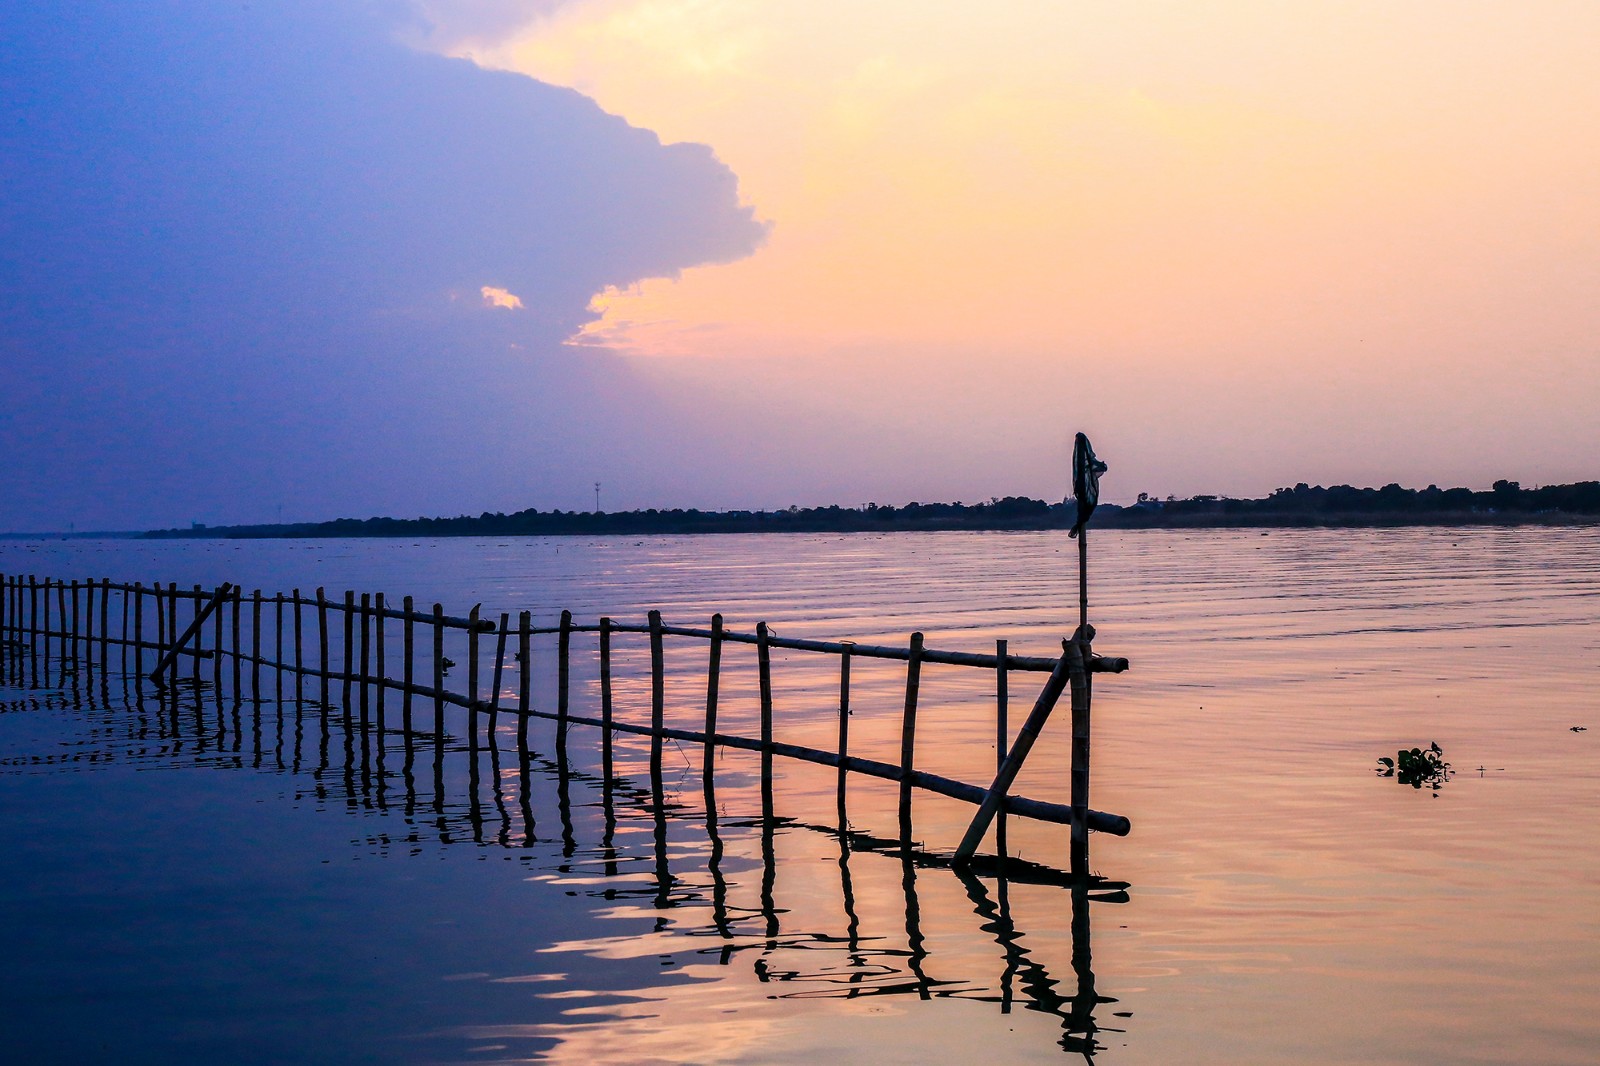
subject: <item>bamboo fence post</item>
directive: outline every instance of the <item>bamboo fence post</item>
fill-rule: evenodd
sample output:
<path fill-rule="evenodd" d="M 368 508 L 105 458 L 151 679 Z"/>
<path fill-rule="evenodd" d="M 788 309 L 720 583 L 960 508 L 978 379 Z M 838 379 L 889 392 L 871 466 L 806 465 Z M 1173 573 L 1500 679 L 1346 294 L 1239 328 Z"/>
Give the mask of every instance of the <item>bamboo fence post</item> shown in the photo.
<path fill-rule="evenodd" d="M 12 579 L 7 575 L 0 574 L 0 657 L 0 680 L 10 682 L 12 674 L 13 658 L 15 641 L 12 632 L 11 602 L 12 596 Z"/>
<path fill-rule="evenodd" d="M 492 741 L 497 724 L 503 677 L 504 659 L 509 627 L 509 614 L 503 611 L 499 617 L 494 669 L 493 673 L 488 726 L 488 736 Z"/>
<path fill-rule="evenodd" d="M 130 602 L 130 594 L 125 586 L 121 591 L 122 619 L 122 642 L 120 646 L 120 667 L 125 679 L 128 672 L 128 644 L 130 633 L 130 617 L 132 606 Z"/>
<path fill-rule="evenodd" d="M 1003 768 L 1009 744 L 1008 705 L 1008 669 L 1007 665 L 1008 643 L 1007 639 L 997 639 L 996 647 L 996 774 Z M 1006 854 L 1007 824 L 1004 796 L 997 811 L 995 825 L 996 829 L 997 853 L 1003 858 Z"/>
<path fill-rule="evenodd" d="M 567 734 L 569 711 L 570 645 L 572 618 L 570 610 L 562 610 L 558 638 L 558 704 L 557 708 L 558 722 L 557 735 L 558 745 L 563 751 Z"/>
<path fill-rule="evenodd" d="M 70 659 L 76 664 L 78 653 L 78 621 L 79 603 L 78 591 L 79 583 L 74 579 L 70 584 L 71 601 L 70 611 L 66 605 L 65 594 L 69 586 L 67 582 L 62 583 L 62 658 L 63 666 Z"/>
<path fill-rule="evenodd" d="M 109 578 L 102 578 L 100 603 L 101 607 L 101 624 L 100 628 L 101 646 L 101 664 L 102 676 L 109 671 L 109 612 L 110 582 Z"/>
<path fill-rule="evenodd" d="M 294 651 L 295 693 L 297 706 L 302 702 L 304 670 L 302 648 L 302 597 L 299 588 L 292 588 L 293 617 L 292 624 Z"/>
<path fill-rule="evenodd" d="M 243 660 L 245 653 L 245 640 L 243 640 L 243 620 L 240 616 L 245 606 L 245 591 L 241 589 L 234 589 L 234 703 L 243 703 L 245 699 L 245 684 L 241 673 L 245 667 Z M 222 642 L 218 639 L 218 655 L 222 654 Z"/>
<path fill-rule="evenodd" d="M 404 614 L 402 633 L 403 677 L 402 700 L 402 726 L 409 745 L 413 726 L 414 662 L 414 598 L 408 595 L 404 597 L 402 605 Z"/>
<path fill-rule="evenodd" d="M 651 610 L 648 615 L 650 632 L 651 674 L 651 727 L 652 743 L 651 756 L 653 772 L 659 775 L 662 753 L 664 718 L 664 653 L 661 615 L 659 610 Z"/>
<path fill-rule="evenodd" d="M 376 712 L 377 728 L 380 739 L 380 756 L 382 752 L 381 739 L 386 727 L 386 691 L 388 686 L 386 652 L 387 601 L 385 596 L 381 591 L 374 595 L 375 623 L 374 648 L 376 671 Z"/>
<path fill-rule="evenodd" d="M 69 615 L 66 603 L 66 595 L 67 583 L 59 580 L 56 584 L 57 600 L 57 605 L 59 613 L 59 661 L 64 666 L 68 658 Z M 76 599 L 74 581 L 74 608 Z"/>
<path fill-rule="evenodd" d="M 262 645 L 262 612 L 263 598 L 260 588 L 253 590 L 251 601 L 251 688 L 253 700 L 259 704 L 261 700 L 260 672 Z"/>
<path fill-rule="evenodd" d="M 342 666 L 341 698 L 343 710 L 348 721 L 352 706 L 352 688 L 355 672 L 356 659 L 355 650 L 355 624 L 356 618 L 355 595 L 353 590 L 346 590 L 344 596 Z"/>
<path fill-rule="evenodd" d="M 444 614 L 442 604 L 435 603 L 433 609 L 433 667 L 435 747 L 439 757 L 442 758 L 444 735 L 444 708 L 443 691 L 445 671 L 444 640 Z"/>
<path fill-rule="evenodd" d="M 360 700 L 361 720 L 364 728 L 368 723 L 369 719 L 371 676 L 371 630 L 372 616 L 371 607 L 372 601 L 370 593 L 362 593 L 360 600 Z"/>
<path fill-rule="evenodd" d="M 328 606 L 324 587 L 318 587 L 315 600 L 318 623 L 320 695 L 322 713 L 326 716 L 330 703 L 329 654 L 328 622 L 327 615 Z"/>
<path fill-rule="evenodd" d="M 480 640 L 478 624 L 481 610 L 481 604 L 475 604 L 469 613 L 467 681 L 468 718 L 469 730 L 475 743 L 479 700 L 480 650 Z"/>
<path fill-rule="evenodd" d="M 83 632 L 82 655 L 86 663 L 93 669 L 94 653 L 94 613 L 95 599 L 94 594 L 95 584 L 92 580 L 84 581 L 85 600 L 83 614 Z"/>
<path fill-rule="evenodd" d="M 840 666 L 840 689 L 838 719 L 838 751 L 839 763 L 837 783 L 837 801 L 840 819 L 840 833 L 845 832 L 844 815 L 846 807 L 848 770 L 846 764 L 849 749 L 850 685 L 853 641 L 843 641 Z"/>
<path fill-rule="evenodd" d="M 143 638 L 144 592 L 141 582 L 134 582 L 133 618 L 134 634 L 134 655 L 136 683 L 136 689 L 142 692 L 142 683 L 144 675 L 144 653 L 145 647 Z"/>
<path fill-rule="evenodd" d="M 722 651 L 724 619 L 719 612 L 712 616 L 708 663 L 705 727 L 705 736 L 702 775 L 707 787 L 711 787 L 714 771 L 716 749 L 715 736 L 717 727 L 720 681 L 720 664 Z"/>
<path fill-rule="evenodd" d="M 227 605 L 235 602 L 232 592 L 224 599 L 220 601 L 212 613 L 214 620 L 213 680 L 214 692 L 220 706 L 222 689 L 222 674 L 224 639 L 224 624 Z"/>
<path fill-rule="evenodd" d="M 613 738 L 612 734 L 613 698 L 611 654 L 612 620 L 603 616 L 599 621 L 599 642 L 602 734 L 601 738 L 603 782 L 608 790 L 612 779 L 613 757 Z"/>
<path fill-rule="evenodd" d="M 202 658 L 198 653 L 202 651 L 204 638 L 203 625 L 202 606 L 200 598 L 203 592 L 202 586 L 196 584 L 193 588 L 194 595 L 192 599 L 196 624 L 193 636 L 195 641 L 193 662 L 192 679 L 194 685 L 196 706 L 201 705 L 199 696 Z"/>
<path fill-rule="evenodd" d="M 772 699 L 769 632 L 767 622 L 757 622 L 756 630 L 758 661 L 758 676 L 760 711 L 761 747 L 763 755 L 763 777 L 769 776 L 772 750 Z"/>
<path fill-rule="evenodd" d="M 902 722 L 901 762 L 900 767 L 902 796 L 909 795 L 913 765 L 916 721 L 920 680 L 920 671 L 924 645 L 924 635 L 920 632 L 913 632 L 910 637 L 905 698 Z"/>
<path fill-rule="evenodd" d="M 163 654 L 177 643 L 178 630 L 177 626 L 178 606 L 177 584 L 169 581 L 167 591 L 166 614 L 167 618 L 166 643 Z M 178 667 L 176 655 L 172 655 L 168 663 L 170 690 L 176 694 L 176 687 Z"/>
<path fill-rule="evenodd" d="M 281 716 L 281 705 L 283 701 L 283 668 L 285 660 L 284 627 L 284 595 L 279 592 L 274 594 L 274 620 L 275 634 L 274 657 L 274 680 L 275 684 L 274 695 L 276 702 L 280 705 L 279 710 Z"/>
<path fill-rule="evenodd" d="M 519 614 L 518 629 L 518 648 L 517 657 L 520 664 L 518 737 L 519 751 L 526 752 L 529 713 L 531 706 L 531 680 L 532 668 L 531 645 L 531 612 L 525 610 Z"/>
<path fill-rule="evenodd" d="M 30 574 L 28 579 L 29 587 L 29 629 L 30 633 L 29 646 L 30 674 L 33 680 L 33 688 L 37 685 L 38 670 L 39 624 L 38 588 L 36 576 Z M 46 611 L 48 608 L 48 596 L 46 595 Z"/>
<path fill-rule="evenodd" d="M 1072 817 L 1070 867 L 1075 878 L 1083 878 L 1088 876 L 1088 827 L 1087 823 L 1090 777 L 1090 714 L 1091 696 L 1089 672 L 1091 654 L 1089 640 L 1093 630 L 1085 625 L 1065 653 L 1069 659 L 1070 697 L 1072 725 L 1071 792 Z"/>

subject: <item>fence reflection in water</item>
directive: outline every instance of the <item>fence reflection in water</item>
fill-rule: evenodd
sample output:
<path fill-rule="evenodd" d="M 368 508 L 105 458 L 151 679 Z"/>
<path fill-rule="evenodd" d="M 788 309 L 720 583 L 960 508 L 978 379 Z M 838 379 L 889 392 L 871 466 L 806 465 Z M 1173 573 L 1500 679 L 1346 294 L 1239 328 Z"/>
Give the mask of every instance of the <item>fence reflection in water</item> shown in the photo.
<path fill-rule="evenodd" d="M 658 911 L 658 928 L 713 942 L 699 953 L 725 965 L 747 964 L 755 978 L 780 988 L 777 998 L 897 996 L 953 997 L 1048 1013 L 1061 1019 L 1061 1048 L 1089 1059 L 1101 1048 L 1097 1009 L 1113 1001 L 1096 995 L 1090 943 L 1090 904 L 1125 901 L 1124 884 L 1071 878 L 1066 872 L 1010 860 L 964 868 L 915 844 L 906 810 L 896 838 L 877 837 L 851 829 L 841 788 L 836 826 L 804 821 L 779 811 L 770 774 L 718 773 L 738 783 L 719 791 L 717 774 L 698 775 L 699 796 L 665 785 L 658 746 L 624 743 L 596 769 L 574 761 L 562 722 L 545 738 L 531 737 L 528 717 L 455 736 L 386 721 L 381 689 L 369 700 L 364 684 L 346 688 L 338 704 L 315 699 L 280 668 L 248 698 L 222 684 L 216 662 L 208 680 L 196 667 L 163 688 L 145 685 L 136 654 L 129 670 L 112 669 L 105 645 L 8 641 L 3 675 L 39 693 L 16 700 L 7 712 L 24 712 L 59 693 L 89 726 L 91 743 L 59 757 L 63 762 L 127 759 L 191 762 L 277 772 L 310 781 L 295 790 L 322 806 L 393 814 L 403 828 L 368 841 L 379 850 L 419 849 L 424 840 L 509 849 L 606 904 L 630 901 Z M 954 872 L 971 907 L 972 931 L 995 948 L 992 970 L 939 977 L 926 938 L 919 875 L 940 867 Z M 1058 978 L 1028 945 L 1009 898 L 1016 881 L 1057 884 L 1071 906 L 1071 978 Z M 835 902 L 826 906 L 809 890 L 802 899 L 784 899 L 778 843 L 789 833 L 833 840 L 838 872 Z M 858 909 L 858 878 L 881 875 L 884 862 L 897 866 L 904 920 L 884 929 Z M 1053 907 L 1037 920 L 1057 927 L 1061 913 Z M 382 670 L 382 637 L 372 647 Z M 832 923 L 816 912 L 835 910 Z"/>

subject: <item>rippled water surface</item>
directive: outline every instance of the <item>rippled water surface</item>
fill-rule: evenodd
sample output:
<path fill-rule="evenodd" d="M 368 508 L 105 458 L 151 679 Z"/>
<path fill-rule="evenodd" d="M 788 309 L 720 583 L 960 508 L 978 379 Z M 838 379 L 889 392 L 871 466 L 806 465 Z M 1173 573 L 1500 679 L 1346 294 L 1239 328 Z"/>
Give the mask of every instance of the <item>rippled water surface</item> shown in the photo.
<path fill-rule="evenodd" d="M 1132 671 L 1095 680 L 1093 807 L 1131 817 L 1132 835 L 1092 839 L 1095 871 L 1129 888 L 1076 897 L 1047 874 L 1067 864 L 1064 828 L 1010 820 L 1007 846 L 1032 872 L 1015 880 L 959 876 L 945 864 L 973 808 L 919 793 L 908 848 L 900 846 L 893 785 L 852 779 L 841 825 L 832 770 L 783 761 L 764 796 L 757 755 L 723 750 L 708 791 L 695 745 L 669 743 L 659 804 L 640 741 L 617 738 L 617 783 L 605 788 L 595 730 L 575 726 L 562 753 L 548 722 L 473 734 L 455 709 L 439 747 L 420 724 L 414 737 L 376 720 L 267 671 L 260 700 L 218 698 L 207 662 L 175 703 L 136 693 L 113 649 L 105 671 L 84 665 L 0 688 L 0 1058 L 18 1061 L 639 1062 L 979 1061 L 1593 1063 L 1600 1041 L 1600 533 L 1582 529 L 1095 532 L 1090 573 L 1098 652 L 1130 657 Z M 1076 549 L 1060 534 L 945 534 L 279 542 L 0 541 L 0 571 L 81 579 L 384 592 L 448 610 L 632 620 L 657 607 L 671 624 L 703 626 L 716 610 L 738 631 L 765 619 L 782 635 L 903 644 L 916 629 L 937 649 L 1052 655 L 1076 621 Z M 985 785 L 995 769 L 994 677 L 984 670 L 926 666 L 917 735 L 918 767 Z M 829 748 L 837 730 L 837 659 L 774 652 L 777 739 Z M 852 679 L 852 752 L 897 762 L 905 665 L 857 660 Z M 705 644 L 668 638 L 667 722 L 694 730 L 704 720 Z M 1064 706 L 1036 748 L 1015 791 L 1064 803 L 1068 750 Z M 729 644 L 723 661 L 722 728 L 756 731 L 754 649 Z M 1457 772 L 1435 791 L 1375 775 L 1377 758 L 1436 742 Z M 617 636 L 617 715 L 649 720 L 648 656 L 641 638 Z M 594 636 L 574 643 L 573 711 L 593 714 L 599 699 Z M 536 706 L 554 700 L 553 642 L 541 637 L 529 666 Z M 1043 675 L 1011 673 L 1012 726 L 1020 723 Z M 521 667 L 509 662 L 501 689 L 514 700 Z"/>

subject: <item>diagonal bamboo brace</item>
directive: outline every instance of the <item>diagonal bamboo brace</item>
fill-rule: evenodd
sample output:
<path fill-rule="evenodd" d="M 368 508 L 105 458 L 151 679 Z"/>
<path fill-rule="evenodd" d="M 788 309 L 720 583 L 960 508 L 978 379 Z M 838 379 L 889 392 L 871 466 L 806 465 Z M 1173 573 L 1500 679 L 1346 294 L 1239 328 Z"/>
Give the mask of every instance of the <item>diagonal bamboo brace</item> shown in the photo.
<path fill-rule="evenodd" d="M 959 864 L 966 864 L 975 853 L 1036 740 L 1068 682 L 1069 663 L 1079 661 L 1076 645 L 1064 640 L 1062 654 L 1036 701 L 1005 761 L 1000 768 L 955 854 L 954 861 Z"/>
<path fill-rule="evenodd" d="M 160 685 L 162 675 L 183 649 L 196 635 L 210 615 L 219 607 L 235 587 L 225 581 L 197 612 L 196 616 L 189 626 L 160 659 L 155 668 L 148 676 L 152 682 Z"/>

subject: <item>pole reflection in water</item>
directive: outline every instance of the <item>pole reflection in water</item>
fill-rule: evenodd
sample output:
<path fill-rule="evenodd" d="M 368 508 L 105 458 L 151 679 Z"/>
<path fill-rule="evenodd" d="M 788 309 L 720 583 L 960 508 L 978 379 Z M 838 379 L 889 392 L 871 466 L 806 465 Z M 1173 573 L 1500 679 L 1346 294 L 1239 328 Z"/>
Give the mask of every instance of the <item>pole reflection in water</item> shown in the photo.
<path fill-rule="evenodd" d="M 1116 884 L 1072 884 L 1064 872 L 1002 858 L 960 870 L 916 841 L 909 794 L 901 790 L 896 837 L 877 837 L 852 829 L 843 779 L 835 790 L 837 825 L 811 824 L 782 814 L 770 757 L 728 758 L 713 775 L 683 752 L 684 770 L 665 768 L 661 741 L 601 746 L 597 737 L 557 726 L 548 755 L 533 742 L 525 717 L 498 713 L 498 728 L 487 728 L 486 716 L 462 715 L 467 736 L 417 731 L 367 710 L 364 690 L 330 705 L 306 699 L 292 680 L 284 702 L 267 698 L 278 686 L 260 685 L 261 697 L 227 704 L 213 683 L 189 674 L 151 692 L 134 672 L 115 687 L 105 672 L 87 677 L 58 670 L 66 704 L 90 726 L 92 740 L 61 760 L 199 764 L 285 774 L 296 800 L 314 797 L 320 807 L 383 820 L 365 842 L 386 854 L 416 853 L 429 842 L 503 849 L 598 908 L 627 907 L 654 914 L 653 931 L 665 935 L 662 966 L 739 968 L 773 989 L 766 998 L 782 1001 L 882 997 L 967 1000 L 992 1004 L 1002 1014 L 1020 1006 L 1059 1019 L 1061 1050 L 1090 1061 L 1103 1050 L 1095 980 L 1091 950 L 1091 904 L 1126 900 Z M 1057 887 L 1070 901 L 1072 979 L 1058 978 L 1028 945 L 1011 906 L 1011 878 Z M 956 877 L 970 909 L 951 913 L 941 885 L 938 940 L 928 938 L 927 881 Z M 796 840 L 820 845 L 837 881 L 818 883 L 816 861 L 784 860 Z M 48 692 L 0 705 L 0 713 L 27 713 L 55 696 Z M 949 944 L 952 921 L 969 932 L 960 950 L 943 958 L 931 944 Z M 553 803 L 559 828 L 555 838 L 541 838 L 537 817 Z M 884 920 L 885 888 L 898 878 L 898 920 Z M 419 798 L 418 753 L 432 773 Z M 871 908 L 862 908 L 862 873 L 868 874 Z M 318 732 L 307 764 L 307 728 Z M 744 816 L 727 810 L 747 804 L 759 807 Z M 684 775 L 699 777 L 684 791 Z"/>

